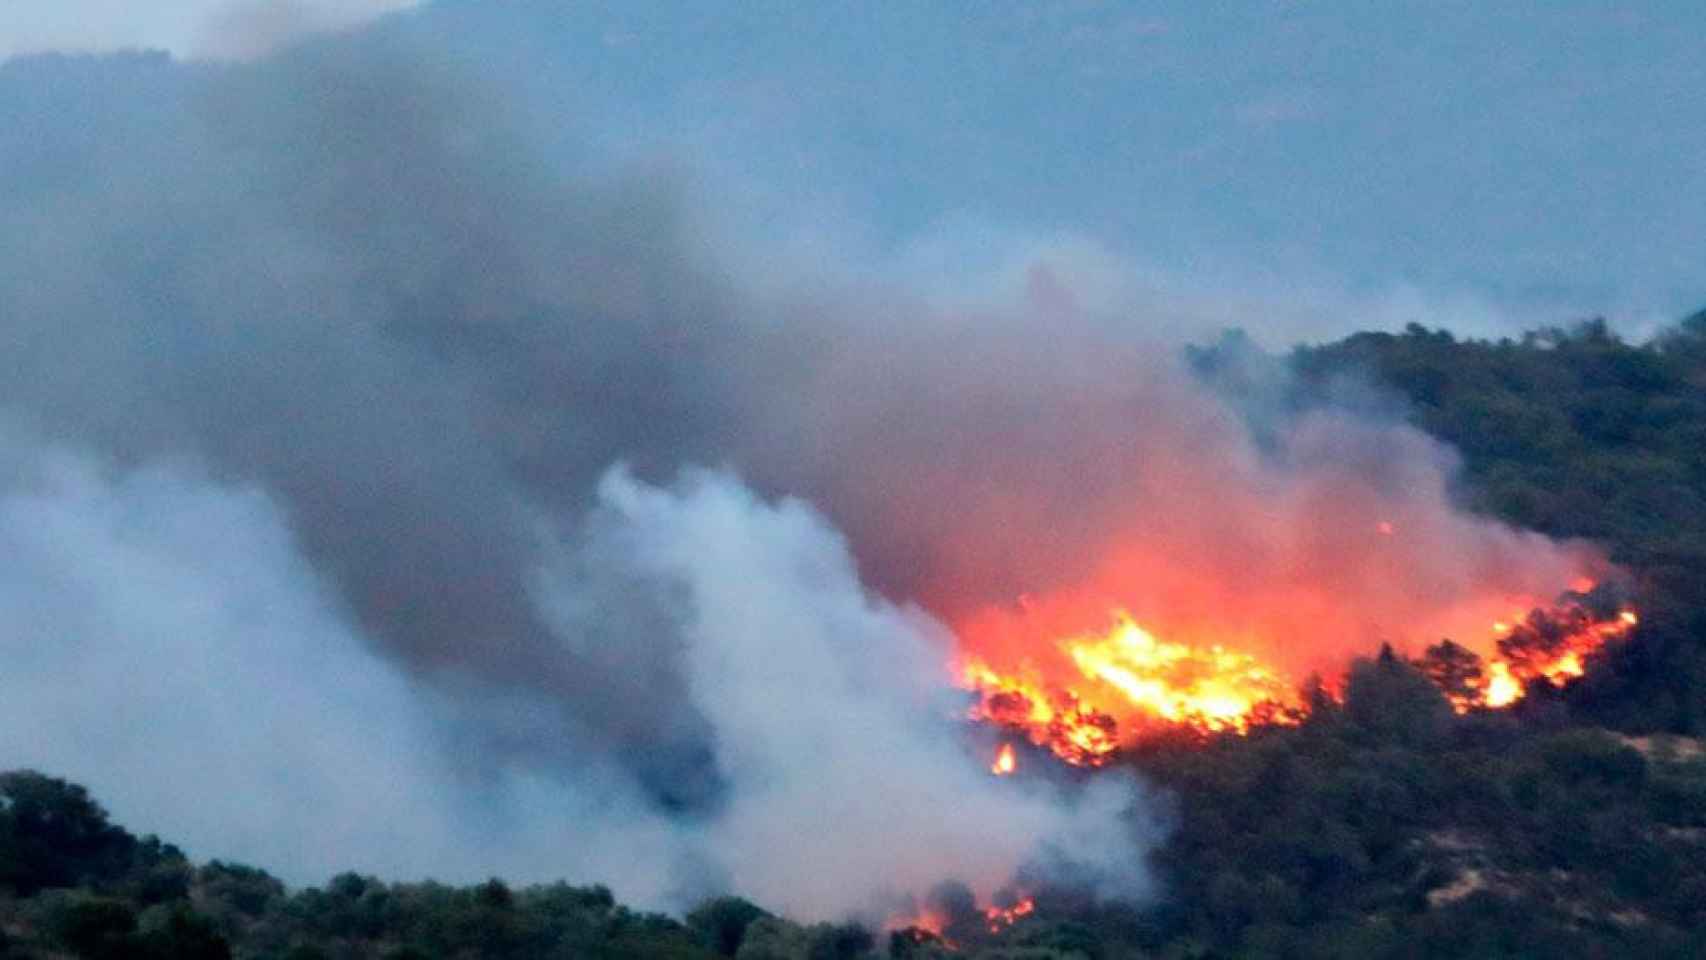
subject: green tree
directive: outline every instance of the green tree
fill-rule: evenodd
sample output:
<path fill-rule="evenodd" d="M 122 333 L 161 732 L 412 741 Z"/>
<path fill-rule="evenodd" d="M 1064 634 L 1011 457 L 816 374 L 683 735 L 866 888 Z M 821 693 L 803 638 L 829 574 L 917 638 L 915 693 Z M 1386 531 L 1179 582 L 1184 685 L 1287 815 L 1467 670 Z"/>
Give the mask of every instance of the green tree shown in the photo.
<path fill-rule="evenodd" d="M 726 957 L 735 956 L 749 927 L 757 920 L 770 916 L 768 912 L 744 899 L 732 896 L 723 896 L 708 900 L 689 912 L 685 918 L 688 926 L 707 947 Z"/>
<path fill-rule="evenodd" d="M 783 918 L 765 915 L 754 920 L 746 927 L 736 955 L 737 960 L 809 960 L 812 949 L 812 938 L 804 928 Z"/>
<path fill-rule="evenodd" d="M 21 896 L 29 896 L 44 888 L 74 886 L 86 880 L 100 882 L 114 879 L 126 869 L 136 842 L 130 834 L 110 824 L 106 813 L 82 787 L 29 770 L 0 773 L 0 887 L 9 887 Z"/>
<path fill-rule="evenodd" d="M 1352 727 L 1376 741 L 1392 742 L 1408 746 L 1425 746 L 1439 743 L 1447 732 L 1452 718 L 1452 711 L 1440 690 L 1420 672 L 1394 655 L 1390 647 L 1384 647 L 1377 658 L 1357 660 L 1349 670 L 1345 686 L 1344 715 Z"/>
<path fill-rule="evenodd" d="M 128 957 L 138 952 L 137 945 L 131 935 L 137 927 L 137 913 L 129 904 L 109 898 L 77 894 L 63 899 L 50 909 L 47 926 L 52 940 L 77 956 L 91 960 Z"/>
<path fill-rule="evenodd" d="M 230 944 L 216 929 L 210 920 L 194 911 L 186 904 L 179 904 L 167 910 L 163 921 L 145 925 L 139 940 L 140 954 L 160 960 L 231 960 Z"/>

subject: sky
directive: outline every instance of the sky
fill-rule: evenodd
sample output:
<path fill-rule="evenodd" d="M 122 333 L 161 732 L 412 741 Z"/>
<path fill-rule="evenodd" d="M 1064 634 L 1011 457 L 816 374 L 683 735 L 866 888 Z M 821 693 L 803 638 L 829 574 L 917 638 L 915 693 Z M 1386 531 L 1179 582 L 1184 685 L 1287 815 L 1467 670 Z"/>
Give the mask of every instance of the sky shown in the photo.
<path fill-rule="evenodd" d="M 137 4 L 122 0 L 75 0 L 66 4 L 20 0 L 0 6 L 0 58 L 51 51 L 99 53 L 130 49 L 160 49 L 181 57 L 243 58 L 257 56 L 314 31 L 345 28 L 361 24 L 387 12 L 414 6 L 415 0 L 163 0 Z"/>
<path fill-rule="evenodd" d="M 1706 11 L 1692 2 L 1419 3 L 1333 4 L 1286 1 L 1216 4 L 1060 0 L 1020 5 L 949 2 L 843 3 L 475 2 L 444 0 L 392 24 L 517 83 L 519 104 L 560 126 L 571 145 L 678 164 L 711 181 L 719 215 L 786 236 L 798 256 L 845 260 L 850 254 L 944 276 L 994 273 L 1038 247 L 1073 245 L 1107 255 L 1123 278 L 1226 318 L 1256 309 L 1294 318 L 1303 335 L 1420 321 L 1483 334 L 1605 313 L 1634 334 L 1706 304 L 1706 129 L 1695 121 L 1706 102 L 1706 66 L 1693 51 Z M 184 58 L 254 56 L 319 27 L 345 28 L 410 4 L 405 0 L 348 3 L 187 0 L 143 4 L 14 0 L 0 9 L 0 53 L 158 47 Z"/>

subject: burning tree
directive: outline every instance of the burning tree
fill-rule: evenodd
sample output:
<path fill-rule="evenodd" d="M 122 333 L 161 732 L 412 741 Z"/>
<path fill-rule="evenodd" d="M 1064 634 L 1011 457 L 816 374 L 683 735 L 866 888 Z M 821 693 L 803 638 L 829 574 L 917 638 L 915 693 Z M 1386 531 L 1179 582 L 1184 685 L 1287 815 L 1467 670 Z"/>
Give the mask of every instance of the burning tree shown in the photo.
<path fill-rule="evenodd" d="M 1475 703 L 1482 697 L 1486 682 L 1483 660 L 1479 655 L 1449 639 L 1443 639 L 1438 643 L 1430 646 L 1416 662 L 1417 667 L 1447 698 L 1454 706 L 1464 708 Z"/>

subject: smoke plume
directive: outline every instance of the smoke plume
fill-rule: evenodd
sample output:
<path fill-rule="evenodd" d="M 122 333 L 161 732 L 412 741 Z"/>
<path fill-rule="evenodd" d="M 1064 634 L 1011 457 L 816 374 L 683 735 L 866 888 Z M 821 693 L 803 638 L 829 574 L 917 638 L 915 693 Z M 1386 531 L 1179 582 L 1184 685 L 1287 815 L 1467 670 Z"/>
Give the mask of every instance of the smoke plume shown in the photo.
<path fill-rule="evenodd" d="M 751 259 L 727 257 L 686 176 L 666 164 L 610 171 L 563 158 L 464 63 L 382 35 L 354 34 L 246 65 L 183 65 L 158 57 L 20 59 L 0 67 L 0 311 L 11 372 L 0 384 L 8 473 L 0 490 L 0 535 L 13 559 L 0 585 L 4 757 L 83 779 L 135 825 L 185 838 L 198 854 L 254 859 L 305 880 L 346 866 L 409 876 L 611 879 L 622 895 L 661 905 L 729 889 L 808 918 L 868 911 L 952 876 L 989 887 L 1036 857 L 1084 861 L 1140 890 L 1145 807 L 1134 787 L 1104 778 L 1087 793 L 994 781 L 958 741 L 947 669 L 959 627 L 1032 594 L 1069 607 L 1117 599 L 1170 626 L 1264 633 L 1289 665 L 1317 669 L 1399 629 L 1477 607 L 1480 594 L 1555 591 L 1592 558 L 1457 512 L 1449 502 L 1450 455 L 1406 428 L 1326 413 L 1288 423 L 1278 448 L 1255 443 L 1242 416 L 1181 366 L 1172 318 L 1085 300 L 1069 261 L 1036 264 L 1015 293 L 968 306 L 877 273 L 749 277 Z"/>

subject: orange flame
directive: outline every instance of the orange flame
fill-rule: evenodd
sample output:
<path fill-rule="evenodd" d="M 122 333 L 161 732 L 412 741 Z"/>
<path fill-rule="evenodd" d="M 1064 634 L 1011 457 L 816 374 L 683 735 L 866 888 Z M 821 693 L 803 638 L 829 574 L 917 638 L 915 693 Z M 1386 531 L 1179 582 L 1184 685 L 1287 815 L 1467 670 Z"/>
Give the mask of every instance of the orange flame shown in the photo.
<path fill-rule="evenodd" d="M 1246 732 L 1252 725 L 1295 722 L 1301 718 L 1299 697 L 1291 684 L 1255 658 L 1214 644 L 1201 648 L 1161 641 L 1122 611 L 1115 611 L 1115 625 L 1105 633 L 1068 637 L 1054 644 L 1076 669 L 1082 688 L 1098 697 L 1093 705 L 1077 687 L 1062 688 L 996 670 L 982 660 L 970 658 L 962 669 L 963 685 L 979 694 L 970 718 L 1015 730 L 1073 765 L 1100 766 L 1121 745 L 1120 730 L 1186 729 L 1206 734 L 1225 731 Z"/>
<path fill-rule="evenodd" d="M 911 916 L 892 918 L 884 925 L 885 929 L 915 947 L 934 943 L 950 951 L 958 951 L 958 944 L 946 937 L 947 917 L 937 909 L 931 908 Z"/>
<path fill-rule="evenodd" d="M 970 719 L 986 722 L 1022 733 L 1033 743 L 1047 748 L 1070 763 L 1086 766 L 1099 766 L 1118 747 L 1114 717 L 1082 705 L 1072 691 L 1051 691 L 1040 683 L 1027 682 L 1019 677 L 1002 675 L 980 661 L 972 660 L 963 669 L 963 683 L 967 688 L 979 692 L 978 702 L 969 711 Z"/>
<path fill-rule="evenodd" d="M 1285 703 L 1296 698 L 1291 688 L 1270 669 L 1248 655 L 1230 651 L 1217 644 L 1201 648 L 1159 641 L 1122 611 L 1118 611 L 1115 629 L 1101 637 L 1071 638 L 1061 645 L 1085 676 L 1115 688 L 1139 711 L 1165 723 L 1183 725 L 1206 731 L 1247 730 L 1260 705 Z"/>
<path fill-rule="evenodd" d="M 1549 610 L 1537 610 L 1494 625 L 1496 653 L 1486 658 L 1483 670 L 1481 660 L 1461 650 L 1456 655 L 1460 662 L 1454 680 L 1433 647 L 1418 665 L 1442 686 L 1456 711 L 1464 714 L 1476 708 L 1505 708 L 1526 696 L 1530 684 L 1540 682 L 1558 686 L 1586 674 L 1587 658 L 1612 640 L 1623 638 L 1640 623 L 1636 612 L 1622 609 L 1614 619 L 1600 620 L 1579 604 L 1568 603 Z"/>
<path fill-rule="evenodd" d="M 998 751 L 995 759 L 991 766 L 991 772 L 998 776 L 1004 776 L 1012 774 L 1016 768 L 1016 758 L 1013 746 L 1004 742 Z"/>
<path fill-rule="evenodd" d="M 1503 708 L 1513 703 L 1524 695 L 1524 687 L 1511 675 L 1508 665 L 1499 661 L 1494 661 L 1489 667 L 1486 683 L 1482 690 L 1481 705 L 1493 708 Z M 1472 700 L 1453 703 L 1459 712 L 1465 712 L 1476 704 Z"/>
<path fill-rule="evenodd" d="M 892 920 L 887 925 L 888 929 L 919 931 L 938 938 L 943 938 L 948 922 L 945 914 L 937 908 L 929 907 L 912 916 Z"/>
<path fill-rule="evenodd" d="M 1192 644 L 1162 640 L 1117 608 L 1107 631 L 1047 639 L 1017 670 L 1003 672 L 982 658 L 967 655 L 960 668 L 962 684 L 977 695 L 969 717 L 1011 730 L 1076 766 L 1100 766 L 1121 746 L 1167 729 L 1200 735 L 1245 734 L 1257 727 L 1300 723 L 1308 709 L 1296 684 L 1275 667 L 1253 655 L 1220 643 Z M 1640 621 L 1633 611 L 1623 610 L 1612 620 L 1600 620 L 1575 597 L 1552 609 L 1539 609 L 1494 623 L 1487 657 L 1451 643 L 1430 649 L 1416 664 L 1439 685 L 1458 712 L 1508 707 L 1524 697 L 1533 683 L 1562 684 L 1584 674 L 1588 657 L 1609 641 L 1626 635 Z M 1010 743 L 1003 745 L 990 770 L 999 776 L 1011 773 L 1016 763 Z M 1070 674 L 1047 680 L 1035 663 L 1045 657 L 1069 666 Z"/>
<path fill-rule="evenodd" d="M 935 943 L 950 951 L 958 951 L 962 945 L 948 935 L 951 926 L 957 936 L 963 934 L 975 936 L 975 931 L 968 925 L 981 916 L 984 928 L 992 935 L 1000 935 L 1037 910 L 1034 898 L 1028 895 L 1015 896 L 1009 891 L 997 895 L 996 903 L 986 907 L 976 908 L 976 912 L 953 918 L 938 904 L 928 904 L 911 913 L 892 916 L 884 925 L 885 929 L 916 945 Z"/>
<path fill-rule="evenodd" d="M 1032 898 L 1024 897 L 1010 907 L 1004 908 L 992 906 L 983 911 L 991 934 L 998 934 L 1010 927 L 1020 919 L 1034 912 L 1035 904 Z"/>

